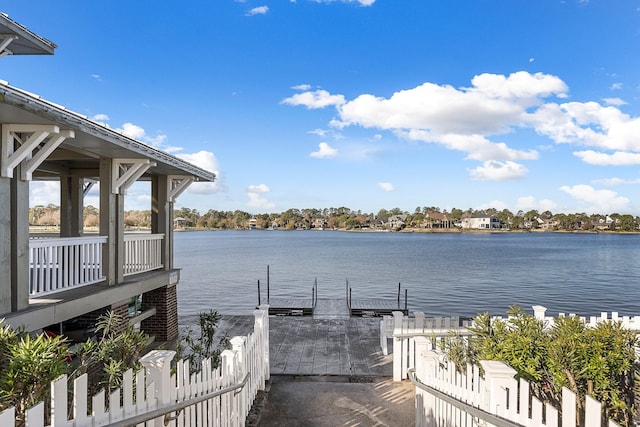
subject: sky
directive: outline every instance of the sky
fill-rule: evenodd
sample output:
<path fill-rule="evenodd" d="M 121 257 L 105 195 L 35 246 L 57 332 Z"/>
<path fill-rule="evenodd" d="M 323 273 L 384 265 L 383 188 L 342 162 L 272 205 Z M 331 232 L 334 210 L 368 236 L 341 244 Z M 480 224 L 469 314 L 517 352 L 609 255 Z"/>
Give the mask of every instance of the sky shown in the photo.
<path fill-rule="evenodd" d="M 256 214 L 297 209 L 343 207 L 370 213 L 397 208 L 410 212 L 428 205 L 448 209 L 548 210 L 554 213 L 640 214 L 640 0 L 224 0 L 165 2 L 24 0 L 5 3 L 2 13 L 58 45 L 54 56 L 8 57 L 0 59 L 0 79 L 22 88 L 218 174 L 215 184 L 194 183 L 174 204 L 199 210 L 241 210 Z M 149 188 L 141 184 L 129 190 L 124 209 L 149 209 Z M 45 203 L 56 193 L 56 183 L 32 182 L 31 205 Z M 84 203 L 98 205 L 96 193 L 88 195 Z"/>

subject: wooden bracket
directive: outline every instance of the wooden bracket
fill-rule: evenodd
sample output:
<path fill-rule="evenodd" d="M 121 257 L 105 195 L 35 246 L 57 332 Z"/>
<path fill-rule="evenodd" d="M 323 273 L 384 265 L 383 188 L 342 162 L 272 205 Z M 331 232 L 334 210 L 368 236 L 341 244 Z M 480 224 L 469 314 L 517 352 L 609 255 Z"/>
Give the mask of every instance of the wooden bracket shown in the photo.
<path fill-rule="evenodd" d="M 75 136 L 74 131 L 70 130 L 62 130 L 56 125 L 3 124 L 1 142 L 2 146 L 0 158 L 0 176 L 9 178 L 13 178 L 13 172 L 17 165 L 23 162 L 24 167 L 21 173 L 21 180 L 30 181 L 33 173 L 64 140 Z"/>
<path fill-rule="evenodd" d="M 7 47 L 11 44 L 10 43 L 19 38 L 18 37 L 18 36 L 14 34 L 0 34 L 0 58 L 8 55 L 12 55 L 14 53 Z"/>
<path fill-rule="evenodd" d="M 175 202 L 175 200 L 182 192 L 186 190 L 191 183 L 194 182 L 194 177 L 190 176 L 185 176 L 171 175 L 167 178 L 169 178 L 169 191 L 168 200 L 171 202 Z"/>
<path fill-rule="evenodd" d="M 112 194 L 126 194 L 126 190 L 135 182 L 150 168 L 157 164 L 147 159 L 113 159 L 113 181 L 111 187 Z"/>

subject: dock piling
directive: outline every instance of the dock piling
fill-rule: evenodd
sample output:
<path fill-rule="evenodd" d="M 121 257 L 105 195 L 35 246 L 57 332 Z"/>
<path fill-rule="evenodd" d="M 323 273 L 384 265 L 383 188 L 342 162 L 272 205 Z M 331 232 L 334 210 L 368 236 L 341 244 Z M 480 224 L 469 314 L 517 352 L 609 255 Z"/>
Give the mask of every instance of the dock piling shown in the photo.
<path fill-rule="evenodd" d="M 260 281 L 260 280 L 257 281 L 258 295 L 258 306 L 262 304 L 261 299 Z"/>

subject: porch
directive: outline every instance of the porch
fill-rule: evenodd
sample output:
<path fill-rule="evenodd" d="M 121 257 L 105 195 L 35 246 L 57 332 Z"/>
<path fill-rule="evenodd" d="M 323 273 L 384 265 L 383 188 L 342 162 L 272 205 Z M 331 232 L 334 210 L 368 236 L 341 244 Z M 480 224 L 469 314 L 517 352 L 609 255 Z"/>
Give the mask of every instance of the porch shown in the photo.
<path fill-rule="evenodd" d="M 29 241 L 29 282 L 30 286 L 29 295 L 30 299 L 102 282 L 106 279 L 102 266 L 103 247 L 107 242 L 107 236 L 59 237 L 51 237 L 47 235 L 31 235 Z M 126 277 L 155 270 L 163 269 L 162 255 L 161 251 L 164 234 L 139 233 L 124 234 L 124 253 L 123 276 Z"/>

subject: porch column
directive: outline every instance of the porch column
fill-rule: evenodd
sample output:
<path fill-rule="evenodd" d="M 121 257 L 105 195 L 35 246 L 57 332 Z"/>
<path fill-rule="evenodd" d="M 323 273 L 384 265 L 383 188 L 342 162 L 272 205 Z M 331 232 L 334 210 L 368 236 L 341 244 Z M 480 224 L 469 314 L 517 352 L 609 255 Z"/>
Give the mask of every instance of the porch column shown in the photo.
<path fill-rule="evenodd" d="M 151 216 L 151 223 L 152 233 L 157 234 L 164 234 L 164 239 L 162 240 L 161 253 L 161 259 L 165 270 L 173 270 L 173 215 L 174 203 L 170 201 L 169 195 L 170 183 L 169 177 L 165 175 L 159 176 L 156 175 L 152 177 L 151 186 L 152 197 Z"/>
<path fill-rule="evenodd" d="M 10 210 L 10 224 L 11 272 L 10 276 L 11 288 L 11 311 L 16 311 L 29 307 L 29 225 L 28 221 L 29 215 L 29 181 L 20 179 L 22 165 L 18 165 L 15 169 L 15 173 L 14 178 L 10 179 L 10 191 L 11 195 Z"/>
<path fill-rule="evenodd" d="M 60 179 L 60 233 L 61 237 L 80 237 L 83 233 L 83 178 L 76 176 L 62 176 Z"/>
<path fill-rule="evenodd" d="M 11 269 L 11 204 L 4 203 L 0 203 L 0 275 L 3 279 L 0 282 L 0 313 L 7 313 L 11 311 L 12 280 Z M 7 195 L 11 193 L 11 178 L 0 177 L 0 194 Z"/>
<path fill-rule="evenodd" d="M 124 248 L 124 195 L 116 194 L 113 193 L 114 178 L 112 165 L 113 159 L 107 158 L 100 159 L 100 206 L 99 210 L 100 216 L 100 235 L 107 236 L 108 241 L 103 251 L 102 263 L 107 285 L 113 285 L 123 282 Z"/>

